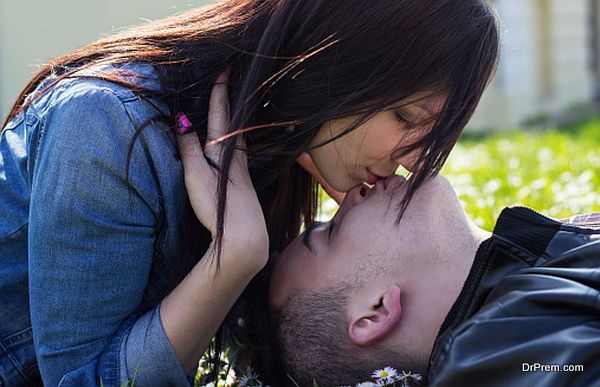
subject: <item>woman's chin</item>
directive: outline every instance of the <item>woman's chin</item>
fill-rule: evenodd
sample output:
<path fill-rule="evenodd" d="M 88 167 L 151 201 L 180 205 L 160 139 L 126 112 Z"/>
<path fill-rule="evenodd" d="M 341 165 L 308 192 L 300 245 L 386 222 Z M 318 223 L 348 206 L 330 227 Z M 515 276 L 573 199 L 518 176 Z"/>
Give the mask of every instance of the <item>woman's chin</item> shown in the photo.
<path fill-rule="evenodd" d="M 342 184 L 341 183 L 339 188 L 333 188 L 340 192 L 346 193 L 358 185 L 362 185 L 364 184 L 362 180 L 358 179 L 354 179 L 350 180 L 351 179 L 348 180 Z"/>

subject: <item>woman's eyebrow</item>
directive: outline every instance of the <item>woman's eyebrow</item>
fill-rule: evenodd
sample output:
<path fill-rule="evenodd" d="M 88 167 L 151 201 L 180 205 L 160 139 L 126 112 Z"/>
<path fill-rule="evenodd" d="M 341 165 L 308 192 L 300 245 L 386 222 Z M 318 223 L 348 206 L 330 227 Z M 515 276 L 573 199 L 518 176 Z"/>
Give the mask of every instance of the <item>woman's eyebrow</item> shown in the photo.
<path fill-rule="evenodd" d="M 419 122 L 421 124 L 425 124 L 438 120 L 442 112 L 440 111 L 432 111 L 430 105 L 425 102 L 421 100 L 419 100 L 414 102 L 415 106 L 416 106 L 421 109 L 427 113 L 427 117 Z"/>
<path fill-rule="evenodd" d="M 413 105 L 414 105 L 423 110 L 427 112 L 432 117 L 433 113 L 425 100 L 425 98 L 421 98 L 413 101 L 409 101 L 396 105 L 392 106 L 391 109 L 400 109 L 406 106 Z"/>
<path fill-rule="evenodd" d="M 415 105 L 423 110 L 425 110 L 431 117 L 433 114 L 433 113 L 425 102 L 421 101 L 415 101 L 414 103 Z M 420 102 L 422 103 L 419 103 Z"/>

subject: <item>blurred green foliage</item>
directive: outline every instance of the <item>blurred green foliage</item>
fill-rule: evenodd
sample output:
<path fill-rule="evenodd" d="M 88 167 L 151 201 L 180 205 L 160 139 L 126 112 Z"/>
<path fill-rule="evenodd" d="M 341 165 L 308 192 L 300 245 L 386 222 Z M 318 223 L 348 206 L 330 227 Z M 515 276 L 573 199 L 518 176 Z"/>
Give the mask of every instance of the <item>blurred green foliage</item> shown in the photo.
<path fill-rule="evenodd" d="M 452 183 L 467 213 L 479 226 L 491 231 L 500 212 L 505 206 L 520 205 L 531 207 L 548 216 L 555 218 L 565 218 L 578 213 L 591 212 L 600 212 L 600 117 L 579 124 L 541 131 L 515 130 L 499 134 L 483 135 L 463 135 L 452 152 L 442 172 Z M 336 207 L 331 198 L 323 201 L 322 210 L 325 218 L 333 213 Z"/>

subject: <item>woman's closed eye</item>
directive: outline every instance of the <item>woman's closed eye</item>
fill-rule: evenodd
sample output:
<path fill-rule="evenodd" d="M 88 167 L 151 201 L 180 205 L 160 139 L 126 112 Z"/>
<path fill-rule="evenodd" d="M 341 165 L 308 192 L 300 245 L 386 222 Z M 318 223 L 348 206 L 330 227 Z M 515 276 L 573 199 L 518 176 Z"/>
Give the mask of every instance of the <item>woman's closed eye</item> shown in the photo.
<path fill-rule="evenodd" d="M 397 111 L 394 111 L 395 119 L 405 127 L 409 129 L 413 127 L 414 126 L 414 122 L 408 119 L 404 114 Z"/>

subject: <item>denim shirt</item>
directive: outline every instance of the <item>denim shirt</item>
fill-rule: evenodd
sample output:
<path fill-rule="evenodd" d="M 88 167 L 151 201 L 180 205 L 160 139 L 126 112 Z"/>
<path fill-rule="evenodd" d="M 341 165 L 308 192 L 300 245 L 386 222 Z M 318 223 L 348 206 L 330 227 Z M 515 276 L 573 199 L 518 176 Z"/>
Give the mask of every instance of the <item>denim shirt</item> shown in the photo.
<path fill-rule="evenodd" d="M 34 382 L 39 368 L 45 386 L 118 385 L 135 377 L 135 385 L 189 385 L 188 380 L 161 325 L 159 303 L 167 286 L 168 272 L 177 258 L 186 193 L 175 137 L 163 122 L 154 121 L 141 132 L 133 147 L 128 180 L 125 175 L 128 149 L 136 128 L 159 115 L 158 109 L 169 115 L 168 106 L 155 102 L 156 106 L 138 97 L 128 88 L 103 80 L 74 78 L 61 80 L 9 123 L 2 132 L 0 145 L 0 385 L 20 385 Z M 159 70 L 149 64 L 134 63 L 122 66 L 154 79 Z M 161 87 L 157 80 L 136 78 L 135 82 L 155 90 Z"/>

